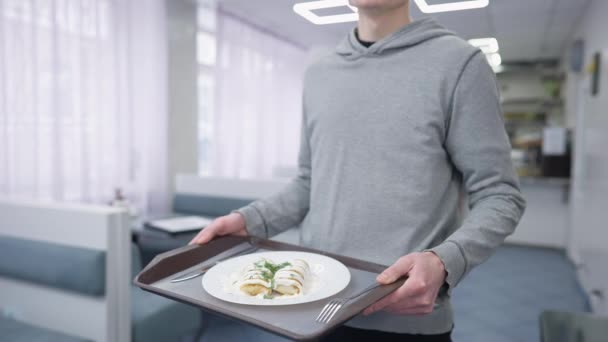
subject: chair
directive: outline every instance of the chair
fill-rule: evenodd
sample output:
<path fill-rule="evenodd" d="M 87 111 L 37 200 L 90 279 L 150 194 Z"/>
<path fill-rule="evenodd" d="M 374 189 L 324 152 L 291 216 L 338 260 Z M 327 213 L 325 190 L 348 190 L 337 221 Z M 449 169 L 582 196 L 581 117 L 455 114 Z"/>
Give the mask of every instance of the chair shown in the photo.
<path fill-rule="evenodd" d="M 608 340 L 608 317 L 601 317 L 585 313 L 576 313 L 550 310 L 543 312 L 540 316 L 541 342 L 604 342 Z"/>

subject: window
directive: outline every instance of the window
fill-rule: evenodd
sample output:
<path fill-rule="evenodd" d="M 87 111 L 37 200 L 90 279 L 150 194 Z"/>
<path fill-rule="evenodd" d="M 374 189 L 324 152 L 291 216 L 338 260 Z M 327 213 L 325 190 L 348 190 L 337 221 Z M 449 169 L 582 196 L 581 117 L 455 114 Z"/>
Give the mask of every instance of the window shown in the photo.
<path fill-rule="evenodd" d="M 277 34 L 273 34 L 238 16 L 215 11 L 215 17 L 209 13 L 209 8 L 204 5 L 199 11 L 197 46 L 199 65 L 198 83 L 199 111 L 199 172 L 200 176 L 265 179 L 288 176 L 295 173 L 300 137 L 302 82 L 308 51 L 300 46 Z M 217 31 L 210 23 L 218 25 Z"/>
<path fill-rule="evenodd" d="M 166 132 L 166 82 L 163 68 L 167 68 L 165 39 L 166 18 L 162 0 L 149 1 L 136 13 L 130 11 L 133 1 L 97 0 L 39 0 L 35 1 L 0 0 L 0 196 L 89 203 L 109 203 L 116 188 L 121 188 L 124 195 L 142 210 L 152 208 L 164 211 L 167 178 L 164 173 L 166 160 L 166 144 L 153 140 Z M 140 39 L 142 32 L 158 39 Z M 144 51 L 147 63 L 138 63 Z"/>
<path fill-rule="evenodd" d="M 198 126 L 199 174 L 203 176 L 207 176 L 211 175 L 211 166 L 212 158 L 211 154 L 214 134 L 215 68 L 217 56 L 216 37 L 216 27 L 217 5 L 215 0 L 199 1 L 197 15 L 198 28 L 197 37 L 197 58 L 199 66 L 198 79 Z"/>
<path fill-rule="evenodd" d="M 0 83 L 0 193 L 19 197 L 100 202 L 110 197 L 114 187 L 129 185 L 128 171 L 123 173 L 116 169 L 117 164 L 131 158 L 127 151 L 120 162 L 113 157 L 108 141 L 123 142 L 123 128 L 129 125 L 129 119 L 121 115 L 121 96 L 117 90 L 122 84 L 117 69 L 122 61 L 116 52 L 121 43 L 119 36 L 115 30 L 114 4 L 107 1 L 31 1 L 8 0 L 0 2 L 0 54 L 0 73 L 3 77 Z"/>
<path fill-rule="evenodd" d="M 197 58 L 199 65 L 213 67 L 216 62 L 216 38 L 214 34 L 208 32 L 202 31 L 197 32 Z"/>
<path fill-rule="evenodd" d="M 211 155 L 210 157 L 214 123 L 214 118 L 213 111 L 214 107 L 215 85 L 215 80 L 213 76 L 208 73 L 200 72 L 198 78 L 198 94 L 199 104 L 198 108 L 199 112 L 198 139 L 199 143 L 199 175 L 207 175 L 207 176 L 211 174 Z"/>

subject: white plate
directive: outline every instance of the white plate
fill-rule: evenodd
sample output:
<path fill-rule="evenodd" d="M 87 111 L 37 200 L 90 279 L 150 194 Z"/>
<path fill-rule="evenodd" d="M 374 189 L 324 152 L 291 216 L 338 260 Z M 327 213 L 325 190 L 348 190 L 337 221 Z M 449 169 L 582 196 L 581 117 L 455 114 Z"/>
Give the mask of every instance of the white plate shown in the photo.
<path fill-rule="evenodd" d="M 291 251 L 278 251 L 276 252 L 263 252 L 250 254 L 237 257 L 221 262 L 206 272 L 202 279 L 202 287 L 211 295 L 225 301 L 241 304 L 270 306 L 279 305 L 288 305 L 304 303 L 320 300 L 331 296 L 341 291 L 349 284 L 351 276 L 347 267 L 337 260 L 323 255 L 311 253 Z M 280 263 L 296 259 L 303 259 L 308 263 L 311 269 L 311 275 L 304 285 L 304 289 L 301 295 L 285 297 L 277 296 L 272 299 L 265 299 L 261 297 L 252 297 L 240 291 L 235 283 L 242 269 L 247 265 L 256 261 L 262 258 L 266 258 L 276 263 Z"/>

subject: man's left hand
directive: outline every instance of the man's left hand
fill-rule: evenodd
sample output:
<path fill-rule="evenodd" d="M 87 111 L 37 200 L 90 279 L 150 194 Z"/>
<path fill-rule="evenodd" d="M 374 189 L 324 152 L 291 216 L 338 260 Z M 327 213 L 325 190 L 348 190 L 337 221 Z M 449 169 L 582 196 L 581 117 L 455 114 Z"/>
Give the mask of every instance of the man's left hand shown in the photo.
<path fill-rule="evenodd" d="M 377 281 L 382 284 L 388 284 L 392 283 L 403 276 L 407 276 L 407 279 L 402 286 L 389 295 L 369 307 L 364 311 L 364 315 L 368 315 L 377 311 L 384 310 L 391 313 L 401 315 L 424 315 L 432 312 L 439 290 L 444 283 L 446 275 L 444 264 L 437 255 L 431 252 L 423 252 L 409 254 L 400 258 L 391 266 L 385 270 L 377 277 Z"/>

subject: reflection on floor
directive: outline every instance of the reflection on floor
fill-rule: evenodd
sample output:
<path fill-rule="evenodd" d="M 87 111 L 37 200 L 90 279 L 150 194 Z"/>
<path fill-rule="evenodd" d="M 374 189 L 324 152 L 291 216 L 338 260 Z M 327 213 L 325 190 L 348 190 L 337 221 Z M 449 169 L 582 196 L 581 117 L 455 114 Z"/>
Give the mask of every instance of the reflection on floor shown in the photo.
<path fill-rule="evenodd" d="M 539 341 L 538 315 L 545 309 L 557 309 L 573 311 L 588 311 L 588 303 L 578 285 L 573 267 L 562 252 L 555 250 L 508 245 L 502 247 L 491 259 L 471 272 L 453 292 L 453 302 L 455 310 L 455 326 L 453 337 L 454 342 L 520 342 Z M 278 342 L 287 340 L 248 326 L 216 317 L 210 317 L 209 329 L 200 342 L 233 341 L 251 341 Z"/>

